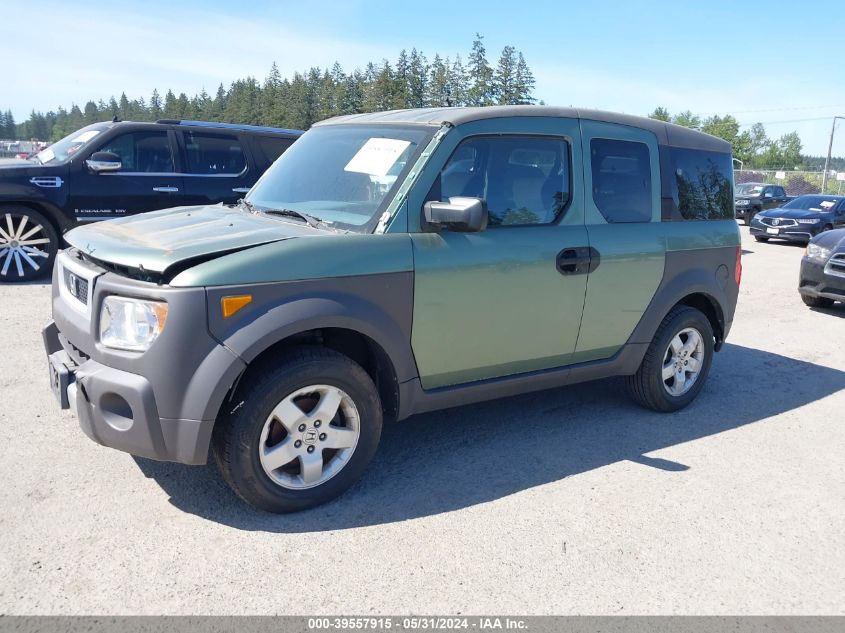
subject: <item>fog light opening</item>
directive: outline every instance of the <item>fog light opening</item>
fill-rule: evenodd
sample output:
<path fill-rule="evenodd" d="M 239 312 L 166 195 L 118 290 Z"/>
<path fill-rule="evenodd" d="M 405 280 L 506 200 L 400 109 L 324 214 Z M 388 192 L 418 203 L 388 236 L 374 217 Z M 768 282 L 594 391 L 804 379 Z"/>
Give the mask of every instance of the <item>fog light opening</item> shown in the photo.
<path fill-rule="evenodd" d="M 128 431 L 132 426 L 134 421 L 132 409 L 126 400 L 118 394 L 111 392 L 103 394 L 100 400 L 100 407 L 103 418 L 110 426 L 119 431 Z"/>

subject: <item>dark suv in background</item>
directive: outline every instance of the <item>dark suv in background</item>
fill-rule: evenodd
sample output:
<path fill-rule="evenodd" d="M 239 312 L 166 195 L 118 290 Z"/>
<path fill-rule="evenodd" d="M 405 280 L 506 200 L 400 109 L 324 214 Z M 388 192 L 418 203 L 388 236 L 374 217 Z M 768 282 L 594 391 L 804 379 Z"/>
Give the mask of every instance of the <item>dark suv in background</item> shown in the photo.
<path fill-rule="evenodd" d="M 27 159 L 0 159 L 0 282 L 30 280 L 50 270 L 63 233 L 78 224 L 178 206 L 234 203 L 246 193 L 269 166 L 301 135 L 301 131 L 255 126 L 193 121 L 162 120 L 155 122 L 103 122 L 82 128 Z"/>
<path fill-rule="evenodd" d="M 735 190 L 735 212 L 736 218 L 743 219 L 746 225 L 750 225 L 755 215 L 764 210 L 781 206 L 795 197 L 788 196 L 782 186 L 753 182 L 751 183 L 737 184 Z"/>

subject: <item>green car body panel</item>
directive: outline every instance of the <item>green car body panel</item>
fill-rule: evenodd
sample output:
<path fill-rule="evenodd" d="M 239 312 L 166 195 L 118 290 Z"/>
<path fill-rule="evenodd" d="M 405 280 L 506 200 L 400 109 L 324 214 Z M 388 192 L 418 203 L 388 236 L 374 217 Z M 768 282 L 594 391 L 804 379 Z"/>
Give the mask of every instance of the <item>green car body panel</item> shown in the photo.
<path fill-rule="evenodd" d="M 369 231 L 356 232 L 230 207 L 186 207 L 77 228 L 65 236 L 73 248 L 63 254 L 54 274 L 54 320 L 44 333 L 48 351 L 85 367 L 86 390 L 96 392 L 94 364 L 138 377 L 144 389 L 144 426 L 156 428 L 123 440 L 111 429 L 98 433 L 95 402 L 83 426 L 96 441 L 137 454 L 190 463 L 204 462 L 211 430 L 227 396 L 252 362 L 289 341 L 335 346 L 366 366 L 394 417 L 612 375 L 634 374 L 662 319 L 679 303 L 700 307 L 712 322 L 718 348 L 730 329 L 738 291 L 738 229 L 734 219 L 695 219 L 684 208 L 675 179 L 675 149 L 691 148 L 730 159 L 729 146 L 721 140 L 656 121 L 571 108 L 519 107 L 451 108 L 355 115 L 321 123 L 318 127 L 395 126 L 425 128 L 427 134 L 395 180 L 372 184 L 388 190 Z M 560 140 L 568 150 L 568 200 L 553 221 L 544 224 L 498 225 L 472 231 L 436 227 L 426 220 L 426 204 L 432 201 L 443 171 L 465 141 L 508 138 Z M 98 315 L 103 298 L 111 294 L 169 302 L 173 324 L 167 344 L 174 346 L 177 326 L 187 333 L 192 322 L 208 353 L 200 373 L 185 361 L 182 380 L 169 371 L 167 385 L 157 380 L 154 367 L 181 352 L 155 344 L 145 354 L 107 349 L 98 339 Z M 608 221 L 597 200 L 607 187 L 593 182 L 593 139 L 641 144 L 648 150 L 649 217 L 638 221 Z M 68 270 L 93 286 L 82 308 L 68 298 Z M 223 298 L 249 294 L 252 302 L 231 318 L 220 315 Z M 727 214 L 733 216 L 732 175 L 723 175 L 719 201 L 729 198 Z M 567 269 L 561 255 L 574 251 L 585 265 Z M 294 161 L 308 132 L 279 160 Z M 541 158 L 534 157 L 517 167 L 535 172 Z M 194 309 L 204 301 L 203 314 L 178 314 L 183 305 Z M 274 177 L 272 167 L 255 187 Z"/>

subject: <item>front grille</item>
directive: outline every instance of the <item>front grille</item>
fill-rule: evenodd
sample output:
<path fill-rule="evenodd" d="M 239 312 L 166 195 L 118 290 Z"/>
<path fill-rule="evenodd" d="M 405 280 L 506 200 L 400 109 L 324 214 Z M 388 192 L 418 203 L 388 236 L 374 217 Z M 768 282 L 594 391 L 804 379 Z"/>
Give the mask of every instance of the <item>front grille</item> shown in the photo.
<path fill-rule="evenodd" d="M 780 228 L 793 226 L 797 226 L 798 222 L 794 219 L 782 218 L 778 218 L 762 217 L 760 219 L 762 223 L 766 225 Z"/>
<path fill-rule="evenodd" d="M 64 268 L 63 271 L 65 286 L 70 295 L 87 307 L 89 295 L 89 281 Z"/>
<path fill-rule="evenodd" d="M 825 273 L 837 276 L 845 277 L 845 253 L 835 253 L 830 258 L 825 268 Z"/>

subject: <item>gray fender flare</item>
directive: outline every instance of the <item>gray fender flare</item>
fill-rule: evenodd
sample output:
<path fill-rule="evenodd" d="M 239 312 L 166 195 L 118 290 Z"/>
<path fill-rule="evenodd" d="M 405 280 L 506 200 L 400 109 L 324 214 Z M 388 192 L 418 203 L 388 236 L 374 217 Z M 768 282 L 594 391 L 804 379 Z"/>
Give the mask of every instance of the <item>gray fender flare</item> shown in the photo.
<path fill-rule="evenodd" d="M 701 294 L 708 298 L 713 305 L 721 328 L 724 333 L 727 325 L 732 319 L 733 315 L 725 315 L 723 306 L 733 305 L 728 296 L 728 288 L 733 285 L 729 277 L 725 276 L 719 277 L 717 272 L 724 263 L 724 254 L 719 255 L 720 251 L 730 251 L 730 257 L 734 256 L 735 246 L 725 249 L 715 249 L 704 251 L 683 251 L 675 253 L 667 253 L 667 260 L 664 278 L 637 326 L 629 339 L 629 344 L 650 344 L 660 324 L 668 312 L 685 297 L 694 294 Z M 675 257 L 684 259 L 690 256 L 703 259 L 700 266 L 674 265 L 672 261 Z M 732 271 L 725 268 L 725 275 L 733 275 Z M 673 269 L 678 272 L 672 274 Z"/>
<path fill-rule="evenodd" d="M 410 343 L 410 316 L 407 323 L 400 323 L 377 305 L 360 297 L 343 293 L 334 293 L 327 295 L 296 298 L 271 308 L 250 323 L 232 333 L 221 342 L 247 364 L 251 363 L 258 355 L 273 345 L 296 334 L 320 328 L 341 328 L 357 332 L 370 338 L 382 348 L 392 362 L 399 384 L 417 376 L 417 370 Z"/>

